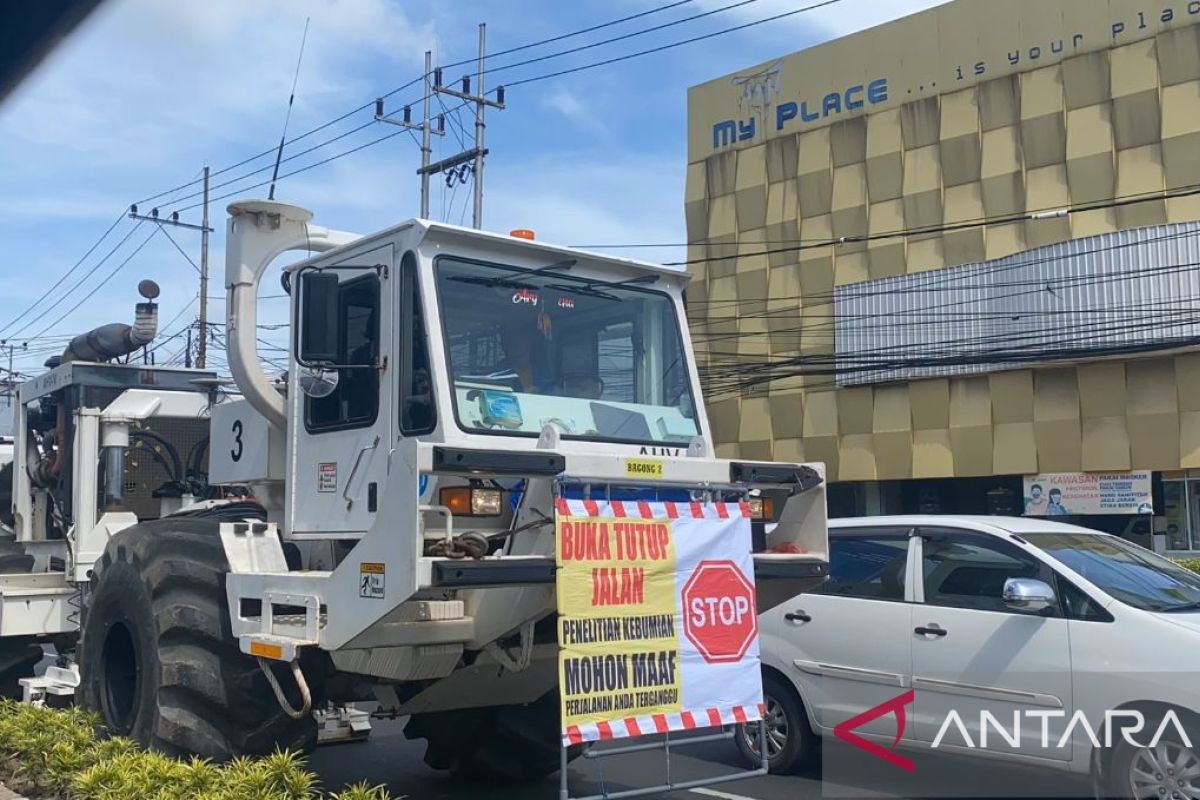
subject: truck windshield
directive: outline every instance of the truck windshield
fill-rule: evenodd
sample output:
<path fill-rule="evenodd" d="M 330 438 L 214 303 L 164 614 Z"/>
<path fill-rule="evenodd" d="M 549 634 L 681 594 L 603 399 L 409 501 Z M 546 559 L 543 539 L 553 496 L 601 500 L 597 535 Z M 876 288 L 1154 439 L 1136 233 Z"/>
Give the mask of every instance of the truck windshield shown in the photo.
<path fill-rule="evenodd" d="M 1131 606 L 1149 611 L 1176 612 L 1200 610 L 1200 576 L 1154 553 L 1110 535 L 1041 532 L 1020 534 L 1027 540 L 1113 597 Z"/>
<path fill-rule="evenodd" d="M 464 430 L 535 437 L 548 424 L 556 424 L 567 437 L 634 443 L 670 443 L 684 447 L 699 431 L 675 306 L 668 295 L 636 285 L 589 281 L 553 269 L 536 274 L 521 270 L 441 256 L 435 265 L 457 421 Z"/>

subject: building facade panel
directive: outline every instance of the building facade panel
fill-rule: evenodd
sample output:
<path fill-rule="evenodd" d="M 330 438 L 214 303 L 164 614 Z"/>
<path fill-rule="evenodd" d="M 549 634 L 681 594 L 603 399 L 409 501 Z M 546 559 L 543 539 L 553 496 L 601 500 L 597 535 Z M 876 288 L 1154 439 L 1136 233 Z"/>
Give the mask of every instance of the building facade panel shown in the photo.
<path fill-rule="evenodd" d="M 1154 469 L 1173 526 L 1172 551 L 1200 546 L 1200 466 L 1200 333 L 1192 313 L 1200 291 L 1200 2 L 1165 0 L 1152 8 L 1135 0 L 957 0 L 948 4 L 699 85 L 689 91 L 686 221 L 694 281 L 687 297 L 698 354 L 716 401 L 709 410 L 722 454 L 825 460 L 830 477 L 853 488 L 856 508 L 886 509 L 901 495 L 906 511 L 932 508 L 940 485 L 944 508 L 977 489 L 1002 508 L 1002 488 L 1026 473 Z"/>

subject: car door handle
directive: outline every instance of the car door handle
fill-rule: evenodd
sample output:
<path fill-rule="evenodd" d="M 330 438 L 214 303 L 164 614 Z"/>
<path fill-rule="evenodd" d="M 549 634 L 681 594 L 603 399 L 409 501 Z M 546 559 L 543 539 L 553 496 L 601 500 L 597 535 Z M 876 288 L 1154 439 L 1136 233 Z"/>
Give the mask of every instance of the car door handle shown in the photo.
<path fill-rule="evenodd" d="M 919 635 L 930 635 L 942 637 L 948 634 L 948 630 L 938 627 L 919 626 L 921 627 L 915 627 L 914 632 Z"/>
<path fill-rule="evenodd" d="M 797 610 L 797 611 L 784 614 L 784 619 L 789 622 L 802 622 L 804 623 L 811 622 L 812 618 L 810 615 L 803 610 Z"/>

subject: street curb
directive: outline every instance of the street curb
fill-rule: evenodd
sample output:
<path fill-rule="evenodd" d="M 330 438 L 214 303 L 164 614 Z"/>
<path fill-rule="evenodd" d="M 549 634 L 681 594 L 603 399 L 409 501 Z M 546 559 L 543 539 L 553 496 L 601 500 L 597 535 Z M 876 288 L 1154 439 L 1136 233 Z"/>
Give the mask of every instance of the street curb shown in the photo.
<path fill-rule="evenodd" d="M 29 800 L 27 798 L 14 792 L 7 788 L 4 784 L 0 783 L 0 800 Z"/>

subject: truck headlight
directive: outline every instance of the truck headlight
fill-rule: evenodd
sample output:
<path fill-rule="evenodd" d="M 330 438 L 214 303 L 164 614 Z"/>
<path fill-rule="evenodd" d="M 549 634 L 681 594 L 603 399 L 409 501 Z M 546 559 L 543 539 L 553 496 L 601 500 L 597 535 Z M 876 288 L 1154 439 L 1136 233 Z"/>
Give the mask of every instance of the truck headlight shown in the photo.
<path fill-rule="evenodd" d="M 439 492 L 440 503 L 450 509 L 453 514 L 459 516 L 488 517 L 500 516 L 503 508 L 503 492 L 499 489 L 468 486 L 443 487 Z"/>
<path fill-rule="evenodd" d="M 747 501 L 750 512 L 751 518 L 756 521 L 773 520 L 773 502 L 771 498 L 758 496 L 756 497 L 749 497 Z"/>

